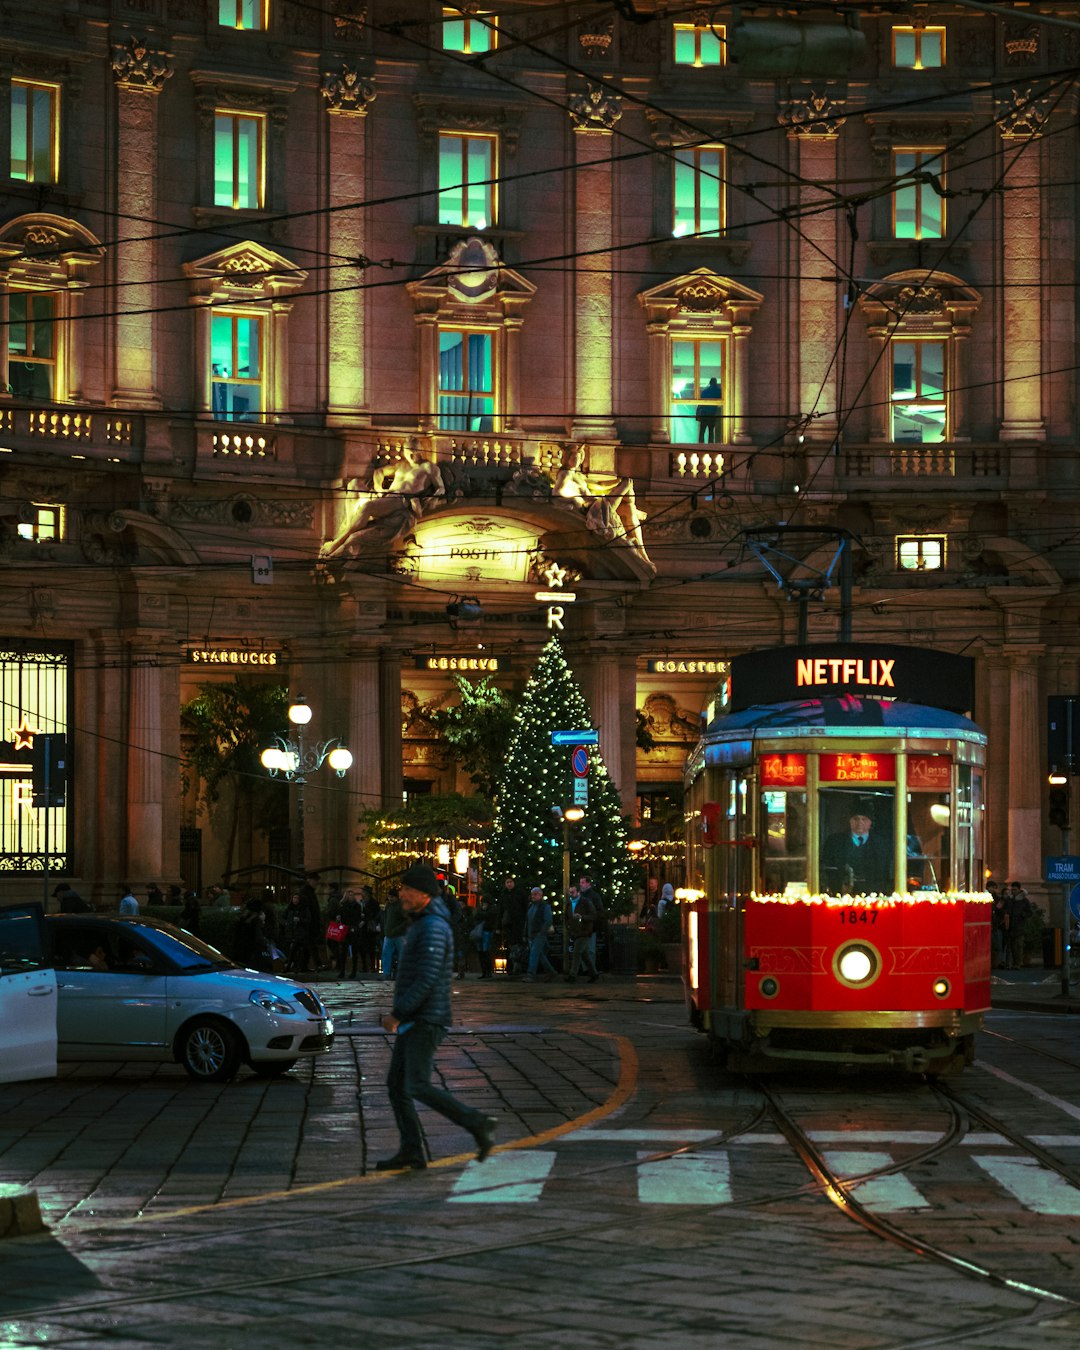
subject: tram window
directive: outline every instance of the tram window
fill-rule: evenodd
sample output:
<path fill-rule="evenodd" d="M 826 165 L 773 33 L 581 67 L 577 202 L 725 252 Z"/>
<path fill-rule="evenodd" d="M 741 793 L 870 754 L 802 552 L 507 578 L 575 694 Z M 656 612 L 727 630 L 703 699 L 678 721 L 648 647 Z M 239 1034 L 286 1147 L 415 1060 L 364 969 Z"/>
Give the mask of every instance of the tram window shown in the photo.
<path fill-rule="evenodd" d="M 983 849 L 983 775 L 969 766 L 960 766 L 958 777 L 958 790 L 956 802 L 957 822 L 957 852 L 956 887 L 963 891 L 981 891 L 985 885 Z"/>
<path fill-rule="evenodd" d="M 896 889 L 894 872 L 895 803 L 893 790 L 878 790 L 871 793 L 843 788 L 821 788 L 819 794 L 820 857 L 820 889 L 826 894 L 890 894 Z"/>
<path fill-rule="evenodd" d="M 808 890 L 807 830 L 807 793 L 782 790 L 763 790 L 761 794 L 760 824 L 763 865 L 762 888 L 768 894 L 806 894 Z"/>
<path fill-rule="evenodd" d="M 916 792 L 908 795 L 906 861 L 906 882 L 908 891 L 929 890 L 947 891 L 951 885 L 952 863 L 950 852 L 950 828 L 952 809 L 949 793 Z"/>

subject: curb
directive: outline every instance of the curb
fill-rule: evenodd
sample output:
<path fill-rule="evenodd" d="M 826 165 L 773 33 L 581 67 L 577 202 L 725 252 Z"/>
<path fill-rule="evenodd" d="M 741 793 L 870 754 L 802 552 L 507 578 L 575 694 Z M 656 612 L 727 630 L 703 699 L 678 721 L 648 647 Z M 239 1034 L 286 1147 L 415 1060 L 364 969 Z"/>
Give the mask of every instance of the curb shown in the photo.
<path fill-rule="evenodd" d="M 45 1225 L 41 1216 L 37 1192 L 0 1186 L 0 1239 L 20 1237 L 45 1231 Z"/>

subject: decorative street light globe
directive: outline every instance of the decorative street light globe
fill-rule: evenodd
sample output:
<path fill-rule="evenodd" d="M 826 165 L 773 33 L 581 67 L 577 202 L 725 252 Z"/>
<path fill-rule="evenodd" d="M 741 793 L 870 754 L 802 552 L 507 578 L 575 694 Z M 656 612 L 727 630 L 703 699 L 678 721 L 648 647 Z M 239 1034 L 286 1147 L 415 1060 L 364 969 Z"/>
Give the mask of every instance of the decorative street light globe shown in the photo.
<path fill-rule="evenodd" d="M 315 772 L 327 762 L 339 777 L 343 777 L 353 763 L 353 754 L 335 737 L 312 746 L 305 744 L 304 729 L 312 720 L 313 710 L 301 694 L 288 708 L 288 720 L 296 730 L 296 740 L 284 735 L 275 735 L 275 744 L 261 751 L 260 762 L 272 777 L 282 774 L 287 780 L 295 784 L 297 813 L 295 851 L 297 864 L 302 871 L 305 865 L 304 852 L 304 792 L 308 775 Z"/>
<path fill-rule="evenodd" d="M 311 721 L 313 714 L 311 708 L 302 696 L 298 696 L 297 701 L 289 706 L 288 717 L 293 724 L 301 726 L 307 725 Z"/>
<path fill-rule="evenodd" d="M 328 758 L 329 765 L 340 777 L 353 765 L 353 754 L 345 747 L 339 745 L 330 751 Z"/>

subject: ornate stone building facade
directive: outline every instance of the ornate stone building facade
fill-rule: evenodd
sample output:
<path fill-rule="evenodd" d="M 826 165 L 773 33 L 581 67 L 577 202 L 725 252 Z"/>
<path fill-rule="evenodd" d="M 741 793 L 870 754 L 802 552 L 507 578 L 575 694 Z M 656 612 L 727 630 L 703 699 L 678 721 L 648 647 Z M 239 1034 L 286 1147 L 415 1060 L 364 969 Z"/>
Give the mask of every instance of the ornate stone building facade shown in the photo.
<path fill-rule="evenodd" d="M 220 868 L 221 847 L 181 786 L 181 707 L 202 682 L 244 671 L 306 693 L 323 734 L 342 734 L 357 758 L 347 780 L 308 785 L 307 859 L 349 860 L 358 808 L 454 781 L 423 716 L 451 693 L 454 661 L 481 653 L 500 658 L 499 681 L 522 683 L 552 624 L 561 625 L 625 802 L 678 784 L 680 754 L 725 657 L 796 638 L 799 594 L 821 592 L 804 615 L 810 638 L 836 636 L 838 595 L 812 583 L 844 531 L 852 549 L 854 637 L 932 645 L 977 656 L 978 719 L 991 734 L 990 857 L 995 871 L 1034 881 L 1059 842 L 1043 823 L 1045 696 L 1079 691 L 1075 183 L 1077 29 L 1044 29 L 1028 7 L 1013 20 L 941 4 L 863 17 L 866 46 L 843 76 L 750 79 L 728 57 L 730 10 L 635 23 L 517 5 L 512 15 L 403 0 L 68 0 L 55 6 L 0 5 L 0 146 L 11 147 L 0 183 L 0 584 L 4 595 L 3 864 L 30 893 L 43 859 L 91 887 L 191 876 L 197 826 L 207 880 Z M 27 793 L 23 716 L 32 730 L 70 734 L 72 781 L 49 844 Z M 783 524 L 818 530 L 786 537 L 779 586 L 745 542 Z M 659 748 L 636 749 L 639 709 Z"/>

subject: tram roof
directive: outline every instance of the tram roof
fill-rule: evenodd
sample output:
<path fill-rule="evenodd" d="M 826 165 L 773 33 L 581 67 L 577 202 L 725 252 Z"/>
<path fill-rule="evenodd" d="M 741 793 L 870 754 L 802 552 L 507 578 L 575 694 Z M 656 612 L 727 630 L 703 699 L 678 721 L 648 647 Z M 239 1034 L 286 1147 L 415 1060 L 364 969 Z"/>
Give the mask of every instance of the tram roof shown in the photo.
<path fill-rule="evenodd" d="M 802 700 L 756 705 L 714 718 L 702 737 L 707 742 L 741 739 L 748 733 L 780 738 L 810 734 L 852 739 L 880 737 L 884 733 L 890 736 L 931 739 L 955 739 L 985 744 L 986 736 L 975 723 L 961 714 L 925 705 L 847 696 L 817 700 Z"/>

